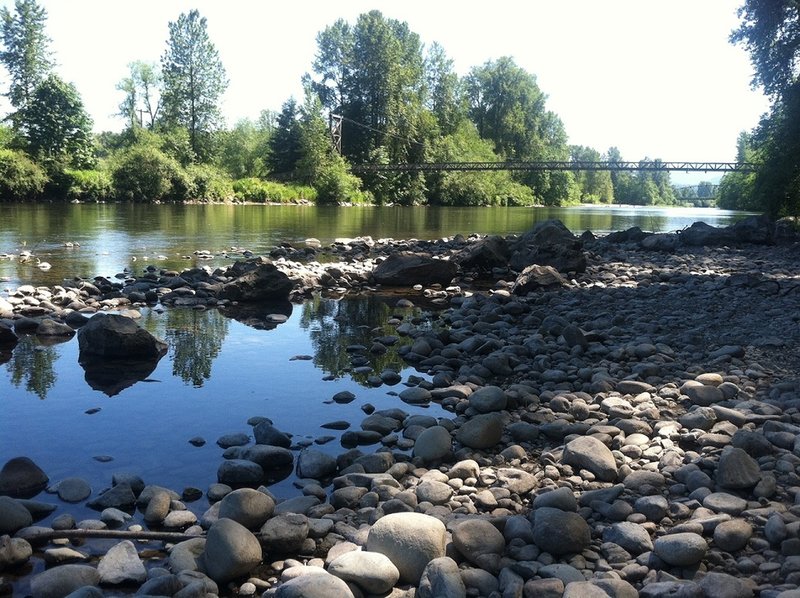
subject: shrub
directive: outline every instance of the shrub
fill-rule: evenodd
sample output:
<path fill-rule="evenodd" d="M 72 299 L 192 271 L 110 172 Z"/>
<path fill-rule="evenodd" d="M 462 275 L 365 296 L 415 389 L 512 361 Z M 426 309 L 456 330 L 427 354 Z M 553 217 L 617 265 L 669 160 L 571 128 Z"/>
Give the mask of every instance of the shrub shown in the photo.
<path fill-rule="evenodd" d="M 112 177 L 116 198 L 136 202 L 159 201 L 180 201 L 186 199 L 193 190 L 191 181 L 175 159 L 168 156 L 158 149 L 147 145 L 136 145 L 124 151 L 117 159 L 112 171 Z"/>
<path fill-rule="evenodd" d="M 48 179 L 44 171 L 23 153 L 16 150 L 0 149 L 0 201 L 20 201 L 36 198 L 43 190 Z"/>
<path fill-rule="evenodd" d="M 269 202 L 286 203 L 297 200 L 304 200 L 315 201 L 318 195 L 314 188 L 307 186 L 291 184 L 284 184 L 252 177 L 237 180 L 232 183 L 236 201 L 265 203 Z"/>
<path fill-rule="evenodd" d="M 193 194 L 187 198 L 214 202 L 227 201 L 233 198 L 234 194 L 232 182 L 229 177 L 220 170 L 212 166 L 195 164 L 190 166 L 185 170 L 188 177 L 192 182 L 192 188 Z"/>
<path fill-rule="evenodd" d="M 66 180 L 66 199 L 70 201 L 91 202 L 100 202 L 113 199 L 114 193 L 114 188 L 112 178 L 110 173 L 102 170 L 76 170 L 68 169 L 64 171 L 64 176 Z"/>

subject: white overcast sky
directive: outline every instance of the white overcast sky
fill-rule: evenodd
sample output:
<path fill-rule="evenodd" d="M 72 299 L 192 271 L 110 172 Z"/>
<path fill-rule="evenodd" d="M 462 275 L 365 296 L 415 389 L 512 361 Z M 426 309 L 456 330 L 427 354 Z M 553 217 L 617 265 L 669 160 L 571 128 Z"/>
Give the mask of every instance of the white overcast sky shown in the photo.
<path fill-rule="evenodd" d="M 133 60 L 158 61 L 166 46 L 168 22 L 196 7 L 207 20 L 209 33 L 228 72 L 230 83 L 222 108 L 229 125 L 241 118 L 256 118 L 262 109 L 277 110 L 290 95 L 301 96 L 300 77 L 309 70 L 316 50 L 315 34 L 341 17 L 353 23 L 360 13 L 379 8 L 385 16 L 406 21 L 427 45 L 437 40 L 452 58 L 460 75 L 488 60 L 507 55 L 537 77 L 540 88 L 549 96 L 548 107 L 562 118 L 571 143 L 591 146 L 602 152 L 615 144 L 625 159 L 656 158 L 674 161 L 733 161 L 737 134 L 754 127 L 769 104 L 760 91 L 750 89 L 752 70 L 745 50 L 731 45 L 727 38 L 737 24 L 736 10 L 742 0 L 531 0 L 507 1 L 363 0 L 269 2 L 250 0 L 38 0 L 48 11 L 47 29 L 61 76 L 76 85 L 98 130 L 120 130 L 123 121 L 113 116 L 121 97 L 114 85 L 128 73 L 127 64 Z M 0 0 L 0 5 L 13 7 L 13 0 Z"/>

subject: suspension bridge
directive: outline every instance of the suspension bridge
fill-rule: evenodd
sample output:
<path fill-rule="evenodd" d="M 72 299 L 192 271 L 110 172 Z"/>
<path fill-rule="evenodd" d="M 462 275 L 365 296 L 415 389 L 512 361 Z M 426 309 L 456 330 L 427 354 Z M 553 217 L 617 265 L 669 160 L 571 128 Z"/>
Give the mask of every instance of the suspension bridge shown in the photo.
<path fill-rule="evenodd" d="M 757 164 L 744 162 L 683 162 L 643 161 L 632 162 L 624 161 L 547 161 L 500 161 L 478 162 L 435 162 L 352 164 L 351 168 L 354 173 L 381 172 L 423 172 L 446 171 L 603 171 L 665 172 L 669 171 L 692 172 L 754 172 Z"/>
<path fill-rule="evenodd" d="M 351 164 L 351 170 L 355 173 L 404 172 L 486 171 L 618 171 L 641 172 L 707 172 L 717 173 L 740 172 L 755 172 L 758 164 L 746 162 L 732 162 L 664 161 L 660 160 L 630 161 L 603 160 L 597 161 L 575 160 L 562 161 L 550 160 L 540 161 L 484 161 L 460 162 L 371 163 Z M 370 126 L 336 114 L 329 114 L 329 121 L 331 140 L 337 152 L 342 154 L 342 125 L 344 121 L 363 128 L 380 133 L 381 131 Z"/>

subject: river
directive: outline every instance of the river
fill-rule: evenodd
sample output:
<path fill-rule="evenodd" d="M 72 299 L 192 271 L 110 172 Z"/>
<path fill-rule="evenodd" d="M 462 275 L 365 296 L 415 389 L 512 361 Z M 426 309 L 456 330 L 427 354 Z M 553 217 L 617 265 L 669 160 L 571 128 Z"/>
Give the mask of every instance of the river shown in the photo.
<path fill-rule="evenodd" d="M 389 318 L 413 318 L 415 308 L 396 308 L 396 297 L 375 296 L 348 300 L 316 299 L 294 307 L 288 321 L 272 330 L 260 330 L 226 318 L 216 311 L 143 309 L 140 324 L 167 342 L 170 350 L 146 380 L 128 386 L 100 385 L 79 366 L 77 340 L 54 344 L 32 336 L 24 337 L 0 371 L 0 464 L 19 454 L 31 457 L 54 481 L 75 475 L 90 480 L 95 495 L 110 484 L 114 472 L 135 472 L 150 482 L 181 491 L 186 485 L 205 489 L 214 482 L 223 451 L 215 443 L 221 435 L 237 432 L 253 433 L 246 421 L 253 416 L 269 416 L 278 428 L 292 434 L 295 447 L 310 445 L 333 454 L 343 451 L 339 442 L 342 432 L 320 427 L 337 419 L 351 422 L 354 430 L 370 408 L 398 408 L 439 417 L 449 415 L 436 403 L 426 407 L 402 404 L 397 395 L 405 386 L 371 386 L 364 365 L 377 373 L 387 369 L 397 370 L 405 380 L 418 372 L 405 366 L 393 347 L 385 356 L 366 355 L 366 364 L 353 361 L 347 347 L 359 344 L 369 346 L 373 337 L 394 333 Z M 470 233 L 520 234 L 546 218 L 559 218 L 575 233 L 591 228 L 596 234 L 635 226 L 654 231 L 677 230 L 699 219 L 713 225 L 727 225 L 743 215 L 715 210 L 607 207 L 555 208 L 321 208 L 306 206 L 0 205 L 0 270 L 0 296 L 20 284 L 53 285 L 72 277 L 112 276 L 128 268 L 135 271 L 150 263 L 177 270 L 195 265 L 231 263 L 225 252 L 234 247 L 264 253 L 280 242 L 298 243 L 312 236 L 327 244 L 336 238 L 360 236 L 430 239 Z M 279 496 L 295 495 L 294 476 L 284 471 L 270 488 Z M 343 390 L 352 392 L 356 398 L 350 403 L 333 402 L 332 397 Z M 204 262 L 194 252 L 208 249 L 215 257 Z M 36 258 L 52 265 L 46 272 L 36 267 Z M 26 250 L 34 256 L 25 263 L 17 257 Z M 188 442 L 200 436 L 207 442 L 201 447 Z M 363 447 L 369 453 L 379 446 Z M 78 505 L 69 512 L 82 513 Z"/>

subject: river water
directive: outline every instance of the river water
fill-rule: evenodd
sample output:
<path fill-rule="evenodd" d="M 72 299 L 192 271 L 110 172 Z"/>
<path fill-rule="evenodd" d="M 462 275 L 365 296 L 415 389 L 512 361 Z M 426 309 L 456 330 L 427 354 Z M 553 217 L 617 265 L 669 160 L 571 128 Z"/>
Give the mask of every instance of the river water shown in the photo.
<path fill-rule="evenodd" d="M 24 337 L 6 363 L 0 365 L 0 464 L 19 454 L 33 458 L 54 482 L 73 475 L 89 479 L 95 494 L 110 484 L 113 472 L 139 473 L 148 482 L 180 490 L 189 485 L 205 490 L 215 479 L 223 455 L 215 440 L 226 433 L 251 432 L 246 420 L 254 416 L 267 416 L 299 446 L 310 444 L 333 455 L 343 450 L 339 442 L 342 432 L 320 427 L 325 423 L 345 419 L 355 430 L 371 404 L 376 409 L 399 407 L 410 413 L 448 416 L 436 403 L 426 407 L 404 405 L 397 395 L 404 385 L 371 387 L 363 370 L 356 371 L 346 348 L 395 331 L 388 320 L 414 318 L 414 308 L 396 308 L 396 296 L 336 300 L 319 298 L 294 307 L 288 321 L 271 330 L 255 329 L 212 310 L 144 310 L 140 324 L 168 343 L 169 351 L 145 380 L 123 388 L 99 385 L 79 366 L 77 340 L 52 344 L 32 336 Z M 336 238 L 360 236 L 431 239 L 471 233 L 500 234 L 522 233 L 543 219 L 559 218 L 576 234 L 588 229 L 600 234 L 633 226 L 656 232 L 682 229 L 699 219 L 716 226 L 731 224 L 742 214 L 706 209 L 598 207 L 564 208 L 349 208 L 297 206 L 0 205 L 0 297 L 20 284 L 53 285 L 72 277 L 112 276 L 127 268 L 137 271 L 149 263 L 178 270 L 196 265 L 223 265 L 233 261 L 232 248 L 264 253 L 280 242 L 298 243 L 313 236 L 326 245 Z M 375 373 L 392 368 L 405 379 L 418 373 L 404 365 L 394 348 L 383 356 L 366 355 Z M 287 472 L 270 487 L 279 497 L 295 495 L 294 477 Z M 331 401 L 332 396 L 346 389 L 357 397 L 347 405 Z M 195 251 L 208 250 L 216 256 L 207 262 L 197 258 Z M 26 263 L 15 257 L 27 250 L 34 256 Z M 36 267 L 36 258 L 52 265 L 46 272 Z M 208 441 L 200 448 L 188 442 L 198 436 Z M 373 452 L 379 445 L 362 448 Z"/>

